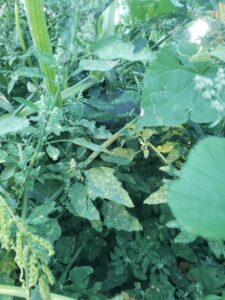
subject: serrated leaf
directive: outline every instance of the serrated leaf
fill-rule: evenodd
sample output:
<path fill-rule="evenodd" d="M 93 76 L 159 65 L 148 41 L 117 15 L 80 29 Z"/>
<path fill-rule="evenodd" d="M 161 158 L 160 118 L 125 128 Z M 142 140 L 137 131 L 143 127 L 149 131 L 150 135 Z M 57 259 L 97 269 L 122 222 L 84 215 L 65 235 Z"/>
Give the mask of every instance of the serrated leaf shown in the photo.
<path fill-rule="evenodd" d="M 96 42 L 92 49 L 93 53 L 99 57 L 101 59 L 105 60 L 120 59 L 124 59 L 130 61 L 148 61 L 152 59 L 153 55 L 150 50 L 146 48 L 141 51 L 137 52 L 134 52 L 135 48 L 135 45 L 131 44 L 125 43 L 122 41 L 116 36 L 111 36 L 102 39 Z"/>
<path fill-rule="evenodd" d="M 89 199 L 88 194 L 87 188 L 82 184 L 80 183 L 74 183 L 70 188 L 68 194 L 71 201 L 69 205 L 69 211 L 75 215 L 76 215 L 89 220 L 92 221 L 99 221 L 100 219 L 99 214 L 96 208 L 93 204 L 91 200 Z"/>
<path fill-rule="evenodd" d="M 120 182 L 118 180 L 114 175 L 114 170 L 110 168 L 104 167 L 96 167 L 85 171 L 86 183 L 90 197 L 93 199 L 100 198 L 105 199 L 124 205 L 128 207 L 132 207 L 134 206 L 127 192 L 122 186 Z"/>
<path fill-rule="evenodd" d="M 86 59 L 82 59 L 79 64 L 79 68 L 83 70 L 90 71 L 100 71 L 104 72 L 112 70 L 118 63 L 117 61 L 107 60 L 100 60 Z"/>
<path fill-rule="evenodd" d="M 184 166 L 179 180 L 170 185 L 168 196 L 170 206 L 175 216 L 186 231 L 203 236 L 203 237 L 216 240 L 220 240 L 225 238 L 225 183 L 224 179 L 225 169 L 225 162 L 224 158 L 225 148 L 225 138 L 211 137 L 203 140 L 192 150 L 187 162 Z"/>
<path fill-rule="evenodd" d="M 111 150 L 109 154 L 102 154 L 101 157 L 102 160 L 110 163 L 114 163 L 118 165 L 119 166 L 127 165 L 131 163 L 134 158 L 135 154 L 136 154 L 134 150 L 127 148 L 115 148 Z"/>
<path fill-rule="evenodd" d="M 150 195 L 144 202 L 145 204 L 154 205 L 163 203 L 167 203 L 167 195 L 168 187 L 167 185 L 163 185 L 160 189 Z"/>
<path fill-rule="evenodd" d="M 29 126 L 29 121 L 27 118 L 12 116 L 8 116 L 10 117 L 5 117 L 4 119 L 0 119 L 0 136 L 2 135 L 11 133 L 16 132 L 25 128 Z"/>
<path fill-rule="evenodd" d="M 131 215 L 125 208 L 125 207 L 116 203 L 110 202 L 105 202 L 103 205 L 104 224 L 109 228 L 113 228 L 117 230 L 122 230 L 130 232 L 135 231 L 139 231 L 143 229 L 141 224 L 139 223 L 138 219 Z"/>
<path fill-rule="evenodd" d="M 59 158 L 60 152 L 57 148 L 52 146 L 53 145 L 48 145 L 46 149 L 46 151 L 50 158 L 55 161 Z"/>

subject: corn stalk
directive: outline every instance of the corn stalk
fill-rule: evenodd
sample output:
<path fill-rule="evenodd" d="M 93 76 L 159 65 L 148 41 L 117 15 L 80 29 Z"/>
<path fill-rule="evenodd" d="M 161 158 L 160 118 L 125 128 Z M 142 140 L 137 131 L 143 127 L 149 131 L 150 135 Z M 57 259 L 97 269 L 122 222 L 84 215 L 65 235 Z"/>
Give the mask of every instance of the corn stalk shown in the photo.
<path fill-rule="evenodd" d="M 38 50 L 45 54 L 49 56 L 53 56 L 52 48 L 51 44 L 45 16 L 43 2 L 42 0 L 24 0 L 25 8 L 29 27 L 34 45 Z M 62 100 L 59 92 L 58 91 L 58 87 L 56 83 L 56 77 L 57 73 L 55 67 L 50 65 L 50 64 L 45 62 L 39 57 L 39 64 L 42 71 L 44 75 L 46 84 L 47 91 L 53 99 L 58 94 L 59 95 L 56 100 L 55 105 L 62 108 Z"/>

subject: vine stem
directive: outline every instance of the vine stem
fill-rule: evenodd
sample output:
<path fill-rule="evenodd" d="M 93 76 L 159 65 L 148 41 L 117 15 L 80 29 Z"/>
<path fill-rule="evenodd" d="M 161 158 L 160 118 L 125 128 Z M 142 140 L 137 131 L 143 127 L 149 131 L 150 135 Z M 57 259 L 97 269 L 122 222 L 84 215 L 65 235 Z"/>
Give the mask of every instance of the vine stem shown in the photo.
<path fill-rule="evenodd" d="M 101 147 L 106 148 L 108 147 L 118 139 L 125 130 L 130 128 L 139 118 L 141 116 L 136 116 L 132 121 L 127 124 L 113 135 L 112 136 L 112 137 L 100 145 Z M 102 153 L 102 151 L 94 151 L 81 165 L 82 168 L 86 168 L 96 157 Z"/>
<path fill-rule="evenodd" d="M 155 153 L 160 159 L 161 161 L 167 165 L 171 165 L 170 164 L 167 160 L 157 149 L 152 143 L 148 142 L 148 144 L 147 144 Z"/>
<path fill-rule="evenodd" d="M 22 298 L 27 299 L 27 293 L 25 288 L 18 287 L 6 285 L 0 285 L 0 295 L 5 295 L 14 297 L 18 297 Z M 67 297 L 59 295 L 52 293 L 49 295 L 51 296 L 51 300 L 74 300 L 74 298 Z"/>
<path fill-rule="evenodd" d="M 25 175 L 24 186 L 24 187 L 22 190 L 22 194 L 24 194 L 22 205 L 22 210 L 21 217 L 24 219 L 26 219 L 26 217 L 28 209 L 28 203 L 29 199 L 27 194 L 26 191 L 27 181 L 30 175 L 30 173 L 35 163 L 39 152 L 42 146 L 43 142 L 44 135 L 47 124 L 47 121 L 43 126 L 40 135 L 35 151 L 33 155 L 29 166 L 27 171 Z"/>
<path fill-rule="evenodd" d="M 62 283 L 64 283 L 65 279 L 65 276 L 66 278 L 69 271 L 77 259 L 83 249 L 85 245 L 86 240 L 84 239 L 82 243 L 75 253 L 74 254 L 70 262 L 67 266 L 61 277 L 59 278 L 59 282 Z"/>

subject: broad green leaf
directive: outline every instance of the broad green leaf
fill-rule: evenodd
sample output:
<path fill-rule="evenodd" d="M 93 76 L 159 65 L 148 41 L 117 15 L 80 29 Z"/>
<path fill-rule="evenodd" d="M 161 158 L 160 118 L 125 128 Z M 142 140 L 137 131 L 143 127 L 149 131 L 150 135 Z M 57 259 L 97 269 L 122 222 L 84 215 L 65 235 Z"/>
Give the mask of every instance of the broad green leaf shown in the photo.
<path fill-rule="evenodd" d="M 134 150 L 127 148 L 115 148 L 111 150 L 109 154 L 105 154 L 105 153 L 101 155 L 102 160 L 110 163 L 114 163 L 118 165 L 118 166 L 127 165 L 131 163 L 134 158 L 135 154 L 136 154 Z"/>
<path fill-rule="evenodd" d="M 211 55 L 215 57 L 216 57 L 224 62 L 225 62 L 225 46 L 220 46 L 218 47 L 214 50 L 211 52 Z"/>
<path fill-rule="evenodd" d="M 0 136 L 6 134 L 13 133 L 23 129 L 29 126 L 29 121 L 27 118 L 12 116 L 7 117 L 0 119 Z"/>
<path fill-rule="evenodd" d="M 138 123 L 141 127 L 148 126 L 173 126 L 185 123 L 190 119 L 195 122 L 202 123 L 207 123 L 212 122 L 218 119 L 218 113 L 215 109 L 211 107 L 211 102 L 205 100 L 197 89 L 194 80 L 197 74 L 212 79 L 216 76 L 217 69 L 213 66 L 209 67 L 209 63 L 205 62 L 206 69 L 202 72 L 203 67 L 197 63 L 188 61 L 193 53 L 189 48 L 186 55 L 183 49 L 183 54 L 177 53 L 177 49 L 174 45 L 164 47 L 158 52 L 157 57 L 151 65 L 145 76 L 143 94 L 142 92 L 141 106 L 144 112 L 143 116 Z M 221 98 L 225 103 L 225 97 L 221 94 Z M 183 59 L 183 65 L 178 61 Z"/>
<path fill-rule="evenodd" d="M 75 183 L 70 187 L 69 192 L 68 194 L 71 201 L 69 204 L 69 209 L 71 213 L 80 217 L 87 219 L 91 221 L 96 221 L 100 220 L 99 214 L 96 208 L 93 204 L 91 200 L 89 199 L 88 194 L 87 188 L 82 184 L 80 183 Z"/>
<path fill-rule="evenodd" d="M 169 205 L 171 208 L 175 216 L 186 231 L 214 240 L 220 240 L 225 238 L 225 182 L 224 178 L 225 170 L 225 161 L 224 157 L 225 149 L 225 138 L 210 137 L 203 140 L 192 150 L 187 162 L 184 166 L 179 180 L 170 185 L 168 196 Z"/>
<path fill-rule="evenodd" d="M 104 167 L 97 167 L 88 170 L 84 172 L 85 174 L 88 191 L 89 194 L 92 199 L 100 198 L 107 199 L 109 200 L 128 207 L 132 207 L 134 206 L 126 190 L 124 189 L 123 188 L 121 184 L 118 180 L 114 175 L 114 170 L 110 168 Z"/>
<path fill-rule="evenodd" d="M 167 195 L 168 187 L 167 185 L 163 185 L 160 189 L 155 192 L 151 194 L 150 195 L 144 202 L 146 204 L 153 205 L 157 204 L 166 203 L 167 201 Z"/>
<path fill-rule="evenodd" d="M 100 60 L 86 59 L 82 59 L 79 64 L 79 68 L 83 70 L 90 71 L 100 71 L 104 72 L 112 70 L 118 63 L 117 61 L 105 60 Z"/>
<path fill-rule="evenodd" d="M 60 152 L 57 148 L 52 146 L 53 145 L 48 145 L 46 149 L 46 151 L 50 158 L 55 161 L 59 158 Z"/>
<path fill-rule="evenodd" d="M 108 153 L 108 150 L 105 148 L 99 145 L 95 144 L 91 142 L 90 142 L 84 138 L 76 138 L 72 140 L 71 141 L 71 142 L 82 147 L 87 148 L 91 150 L 96 151 L 104 152 Z"/>
<path fill-rule="evenodd" d="M 127 211 L 125 207 L 116 203 L 110 202 L 105 202 L 103 205 L 104 224 L 109 228 L 113 228 L 117 230 L 122 230 L 130 232 L 135 231 L 139 231 L 143 229 L 141 224 L 139 223 L 138 219 L 133 216 Z"/>
<path fill-rule="evenodd" d="M 107 37 L 97 41 L 92 50 L 94 54 L 98 56 L 101 59 L 105 60 L 120 59 L 124 59 L 130 61 L 148 61 L 152 59 L 153 55 L 150 50 L 146 48 L 141 51 L 137 52 L 134 52 L 135 48 L 136 47 L 132 44 L 125 43 L 118 38 L 119 37 L 112 35 L 114 36 Z"/>

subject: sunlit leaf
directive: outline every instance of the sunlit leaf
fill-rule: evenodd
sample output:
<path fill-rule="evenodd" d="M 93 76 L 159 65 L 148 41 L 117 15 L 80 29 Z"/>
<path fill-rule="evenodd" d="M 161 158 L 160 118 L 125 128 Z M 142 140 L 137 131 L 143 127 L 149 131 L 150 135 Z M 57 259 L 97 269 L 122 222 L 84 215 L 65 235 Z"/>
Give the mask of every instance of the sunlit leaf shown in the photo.
<path fill-rule="evenodd" d="M 122 230 L 130 232 L 133 231 L 138 231 L 142 230 L 142 227 L 137 218 L 136 218 L 130 214 L 128 212 L 124 206 L 115 203 L 109 202 L 105 202 L 103 205 L 104 224 L 109 228 L 113 228 L 117 230 Z"/>
<path fill-rule="evenodd" d="M 87 183 L 88 192 L 91 198 L 94 199 L 98 198 L 107 199 L 112 201 L 129 207 L 133 207 L 133 204 L 127 192 L 122 186 L 121 184 L 115 176 L 114 174 L 114 170 L 110 168 L 104 167 L 96 167 L 85 171 L 85 175 Z"/>

